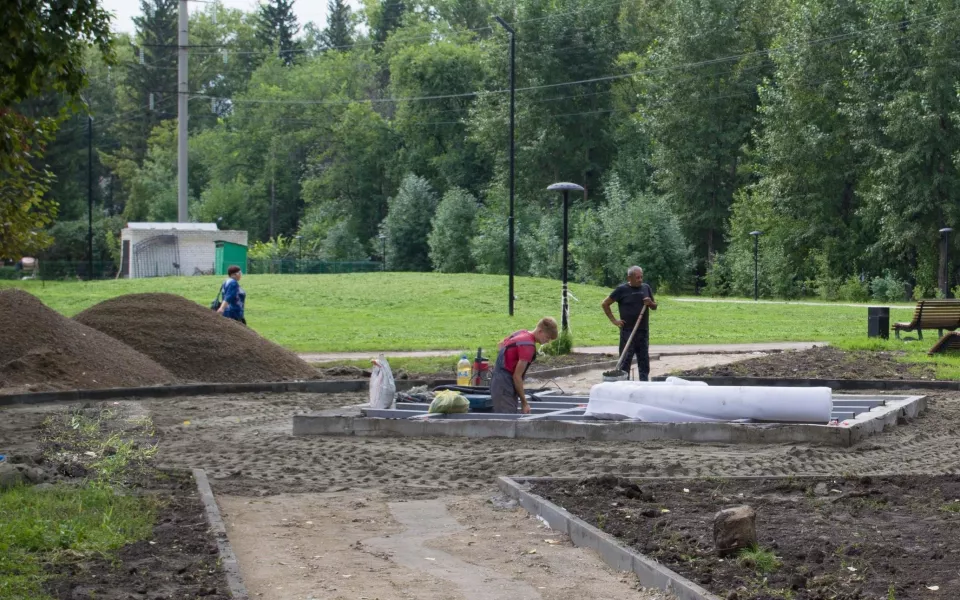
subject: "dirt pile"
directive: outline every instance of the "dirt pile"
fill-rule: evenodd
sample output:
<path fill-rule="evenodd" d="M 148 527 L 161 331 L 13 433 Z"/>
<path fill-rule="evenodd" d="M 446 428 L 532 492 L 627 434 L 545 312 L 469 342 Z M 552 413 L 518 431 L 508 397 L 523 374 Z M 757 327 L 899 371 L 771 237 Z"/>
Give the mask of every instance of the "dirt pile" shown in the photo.
<path fill-rule="evenodd" d="M 776 353 L 761 357 L 728 364 L 690 370 L 679 373 L 684 377 L 728 376 L 741 377 L 804 378 L 829 379 L 863 379 L 928 380 L 935 379 L 935 370 L 930 364 L 913 364 L 900 361 L 905 353 L 888 351 L 845 351 L 825 345 L 807 350 Z"/>
<path fill-rule="evenodd" d="M 45 391 L 67 389 L 86 389 L 116 387 L 132 387 L 172 383 L 176 379 L 170 372 L 146 356 L 106 335 L 61 315 L 49 308 L 29 293 L 15 289 L 0 290 L 0 388 L 19 391 Z"/>
<path fill-rule="evenodd" d="M 75 316 L 75 320 L 120 340 L 155 360 L 183 380 L 198 382 L 247 382 L 317 379 L 317 371 L 293 353 L 261 337 L 249 328 L 182 297 L 173 294 L 153 293 L 120 296 L 100 303 Z"/>

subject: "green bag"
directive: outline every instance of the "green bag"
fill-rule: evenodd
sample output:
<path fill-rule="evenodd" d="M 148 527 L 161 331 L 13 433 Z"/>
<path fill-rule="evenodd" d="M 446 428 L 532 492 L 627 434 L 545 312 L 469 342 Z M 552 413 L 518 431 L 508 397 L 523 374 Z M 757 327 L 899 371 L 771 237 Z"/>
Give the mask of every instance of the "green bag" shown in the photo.
<path fill-rule="evenodd" d="M 436 393 L 434 398 L 429 407 L 428 413 L 440 413 L 444 414 L 463 413 L 468 413 L 470 405 L 469 400 L 462 395 L 452 390 L 445 390 Z"/>

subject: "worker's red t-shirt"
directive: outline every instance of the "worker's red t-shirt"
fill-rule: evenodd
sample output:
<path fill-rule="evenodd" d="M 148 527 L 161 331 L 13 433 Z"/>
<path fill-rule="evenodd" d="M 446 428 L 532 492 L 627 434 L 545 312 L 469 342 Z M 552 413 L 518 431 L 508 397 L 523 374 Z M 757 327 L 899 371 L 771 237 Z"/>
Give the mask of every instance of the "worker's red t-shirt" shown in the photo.
<path fill-rule="evenodd" d="M 534 358 L 536 353 L 536 349 L 535 345 L 522 345 L 510 347 L 506 350 L 504 358 L 504 368 L 511 373 L 515 372 L 517 365 L 520 360 L 531 362 Z M 512 342 L 524 341 L 528 341 L 535 344 L 535 338 L 533 332 L 521 330 L 504 339 L 501 345 L 505 346 Z"/>

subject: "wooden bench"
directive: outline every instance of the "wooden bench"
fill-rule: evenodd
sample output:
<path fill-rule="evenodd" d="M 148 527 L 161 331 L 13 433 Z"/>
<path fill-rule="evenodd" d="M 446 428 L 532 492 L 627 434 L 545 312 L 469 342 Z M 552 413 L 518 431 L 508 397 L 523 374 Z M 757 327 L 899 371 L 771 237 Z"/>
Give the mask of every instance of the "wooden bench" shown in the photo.
<path fill-rule="evenodd" d="M 936 353 L 945 353 L 948 351 L 953 351 L 960 350 L 960 332 L 955 332 L 951 331 L 942 336 L 938 342 L 928 351 L 928 355 L 932 355 Z"/>
<path fill-rule="evenodd" d="M 893 328 L 896 336 L 899 340 L 901 331 L 917 331 L 919 340 L 923 339 L 922 330 L 928 330 L 937 329 L 942 338 L 944 330 L 954 330 L 960 327 L 960 300 L 924 300 L 918 302 L 913 317 L 909 323 L 894 323 Z"/>

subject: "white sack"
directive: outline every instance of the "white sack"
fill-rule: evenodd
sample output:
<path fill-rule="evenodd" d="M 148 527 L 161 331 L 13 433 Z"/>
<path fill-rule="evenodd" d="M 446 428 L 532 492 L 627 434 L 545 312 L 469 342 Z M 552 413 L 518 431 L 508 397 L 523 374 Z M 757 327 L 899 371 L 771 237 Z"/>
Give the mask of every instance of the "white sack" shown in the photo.
<path fill-rule="evenodd" d="M 377 359 L 372 361 L 372 371 L 369 384 L 370 396 L 370 407 L 376 409 L 393 409 L 395 404 L 396 387 L 390 366 L 384 355 L 380 354 Z"/>

